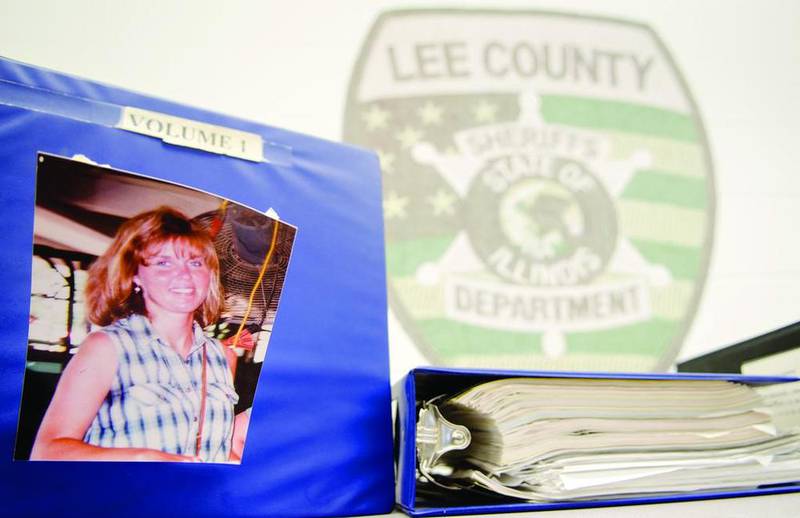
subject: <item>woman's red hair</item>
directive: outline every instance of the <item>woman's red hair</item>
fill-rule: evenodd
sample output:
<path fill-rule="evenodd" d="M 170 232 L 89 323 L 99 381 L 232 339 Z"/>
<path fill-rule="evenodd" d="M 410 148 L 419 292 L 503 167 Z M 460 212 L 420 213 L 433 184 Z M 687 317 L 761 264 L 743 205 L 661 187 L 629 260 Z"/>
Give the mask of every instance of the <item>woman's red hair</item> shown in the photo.
<path fill-rule="evenodd" d="M 143 297 L 134 291 L 134 276 L 149 254 L 166 243 L 173 243 L 177 250 L 189 251 L 203 259 L 212 273 L 207 296 L 203 303 L 195 312 L 195 320 L 204 326 L 217 322 L 222 304 L 222 290 L 219 278 L 219 262 L 212 239 L 206 230 L 179 211 L 169 207 L 163 206 L 156 209 L 139 214 L 129 219 L 121 225 L 108 249 L 89 267 L 86 294 L 88 318 L 92 323 L 103 326 L 108 325 L 119 319 L 135 314 L 146 315 Z"/>

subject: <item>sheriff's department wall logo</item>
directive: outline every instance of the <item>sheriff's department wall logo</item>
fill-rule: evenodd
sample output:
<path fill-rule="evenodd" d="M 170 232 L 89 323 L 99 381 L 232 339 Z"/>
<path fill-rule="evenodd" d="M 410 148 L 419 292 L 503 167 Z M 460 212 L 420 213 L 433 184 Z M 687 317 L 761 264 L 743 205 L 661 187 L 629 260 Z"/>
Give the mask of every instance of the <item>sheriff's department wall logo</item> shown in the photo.
<path fill-rule="evenodd" d="M 344 139 L 377 150 L 384 175 L 384 213 L 391 308 L 417 347 L 435 364 L 488 367 L 647 370 L 661 368 L 672 362 L 694 315 L 705 276 L 712 235 L 714 191 L 709 157 L 695 105 L 663 46 L 647 27 L 627 22 L 550 13 L 431 10 L 387 12 L 375 24 L 354 72 L 347 107 Z"/>

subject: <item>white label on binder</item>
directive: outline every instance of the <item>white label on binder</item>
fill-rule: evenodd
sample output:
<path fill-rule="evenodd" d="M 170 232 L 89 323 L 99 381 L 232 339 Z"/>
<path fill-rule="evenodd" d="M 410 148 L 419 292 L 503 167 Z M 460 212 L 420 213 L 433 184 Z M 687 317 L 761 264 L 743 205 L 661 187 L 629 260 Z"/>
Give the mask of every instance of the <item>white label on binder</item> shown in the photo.
<path fill-rule="evenodd" d="M 263 142 L 261 137 L 256 134 L 182 118 L 156 112 L 130 107 L 124 107 L 119 121 L 115 127 L 122 129 L 158 138 L 169 144 L 203 150 L 209 152 L 257 162 L 263 161 Z"/>

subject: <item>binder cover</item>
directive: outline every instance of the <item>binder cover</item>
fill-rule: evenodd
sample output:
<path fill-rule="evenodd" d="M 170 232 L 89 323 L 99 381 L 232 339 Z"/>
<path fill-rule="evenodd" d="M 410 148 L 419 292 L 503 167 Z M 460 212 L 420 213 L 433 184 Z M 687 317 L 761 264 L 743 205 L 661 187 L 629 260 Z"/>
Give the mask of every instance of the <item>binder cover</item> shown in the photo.
<path fill-rule="evenodd" d="M 420 491 L 417 477 L 416 438 L 417 417 L 421 403 L 443 394 L 456 394 L 469 387 L 497 379 L 522 377 L 621 379 L 639 379 L 656 380 L 661 379 L 728 380 L 755 385 L 797 381 L 799 378 L 708 374 L 652 374 L 519 371 L 503 371 L 436 368 L 419 368 L 413 370 L 395 387 L 398 404 L 398 438 L 396 499 L 399 506 L 410 516 L 439 516 L 584 508 L 680 501 L 685 501 L 794 492 L 800 491 L 800 484 L 779 485 L 742 491 L 726 491 L 722 490 L 641 497 L 544 503 L 532 503 L 501 498 L 478 497 L 467 492 L 445 491 L 432 495 Z"/>
<path fill-rule="evenodd" d="M 0 282 L 4 296 L 0 333 L 4 345 L 0 351 L 0 431 L 3 514 L 14 516 L 59 516 L 64 515 L 133 517 L 148 516 L 327 516 L 383 513 L 391 510 L 393 478 L 381 196 L 378 162 L 374 155 L 358 149 L 129 92 L 7 60 L 0 60 L 0 159 L 3 188 L 0 192 L 0 220 L 4 221 Z M 34 207 L 44 187 L 37 184 L 37 167 L 53 161 L 86 163 L 99 179 L 130 172 L 132 180 L 121 183 L 149 182 L 153 196 L 172 190 L 195 192 L 277 217 L 296 231 L 277 313 L 250 412 L 249 430 L 240 465 L 161 462 L 81 462 L 29 461 L 17 443 L 23 380 L 36 368 L 26 356 L 30 325 Z M 76 185 L 49 186 L 55 199 L 76 189 Z M 145 128 L 131 128 L 148 117 L 157 120 Z M 169 133 L 183 128 L 185 135 Z"/>
<path fill-rule="evenodd" d="M 795 355 L 790 358 L 785 355 L 796 351 L 800 343 L 800 322 L 796 322 L 780 328 L 742 341 L 685 361 L 676 365 L 679 372 L 711 372 L 746 373 L 747 366 L 766 358 L 773 357 L 779 360 L 770 364 L 767 370 L 772 370 L 771 374 L 789 374 L 798 369 L 797 356 Z"/>

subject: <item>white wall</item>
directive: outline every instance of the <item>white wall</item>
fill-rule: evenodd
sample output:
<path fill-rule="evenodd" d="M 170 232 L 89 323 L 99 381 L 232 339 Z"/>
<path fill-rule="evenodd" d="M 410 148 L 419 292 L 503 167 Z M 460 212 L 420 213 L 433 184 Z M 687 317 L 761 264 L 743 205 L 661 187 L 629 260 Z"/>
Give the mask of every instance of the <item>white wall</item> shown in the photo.
<path fill-rule="evenodd" d="M 800 4 L 794 0 L 711 0 L 689 1 L 597 0 L 446 2 L 339 1 L 297 0 L 290 2 L 199 1 L 167 2 L 0 0 L 0 54 L 6 57 L 234 115 L 339 141 L 347 86 L 357 54 L 374 19 L 382 10 L 409 7 L 463 7 L 541 9 L 618 17 L 647 23 L 661 36 L 685 76 L 705 123 L 713 158 L 717 187 L 717 213 L 713 257 L 699 311 L 679 358 L 687 358 L 800 319 L 800 248 L 796 227 L 800 212 Z M 420 360 L 412 351 L 395 347 L 392 359 L 394 377 Z"/>

